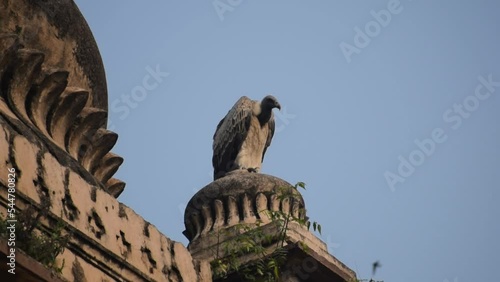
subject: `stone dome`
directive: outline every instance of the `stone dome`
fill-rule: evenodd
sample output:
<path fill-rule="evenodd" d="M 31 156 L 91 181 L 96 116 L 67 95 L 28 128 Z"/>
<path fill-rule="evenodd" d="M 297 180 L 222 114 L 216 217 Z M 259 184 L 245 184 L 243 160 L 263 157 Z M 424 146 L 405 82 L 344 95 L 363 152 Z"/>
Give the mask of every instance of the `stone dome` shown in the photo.
<path fill-rule="evenodd" d="M 26 136 L 34 133 L 55 155 L 60 162 L 68 164 L 84 178 L 117 197 L 123 192 L 126 183 L 112 177 L 123 162 L 123 158 L 110 152 L 119 137 L 116 133 L 106 129 L 108 112 L 106 82 L 103 64 L 96 43 L 88 26 L 74 2 L 69 0 L 34 1 L 25 0 L 5 0 L 0 2 L 0 108 L 8 114 L 10 119 L 21 121 L 26 127 L 20 130 Z"/>
<path fill-rule="evenodd" d="M 106 76 L 101 57 L 96 42 L 88 25 L 75 3 L 71 0 L 32 1 L 27 0 L 4 0 L 0 5 L 0 34 L 14 34 L 18 36 L 23 48 L 37 50 L 43 53 L 45 65 L 55 69 L 69 70 L 68 87 L 79 87 L 89 91 L 89 97 L 86 106 L 108 111 Z"/>
<path fill-rule="evenodd" d="M 236 172 L 216 180 L 199 190 L 191 199 L 186 208 L 184 216 L 185 228 L 184 234 L 192 243 L 204 235 L 214 231 L 231 227 L 243 223 L 255 223 L 259 220 L 265 224 L 270 221 L 267 211 L 281 211 L 289 213 L 298 218 L 306 218 L 304 200 L 298 191 L 289 183 L 277 177 L 258 173 Z M 293 197 L 280 197 L 280 191 L 289 191 Z"/>

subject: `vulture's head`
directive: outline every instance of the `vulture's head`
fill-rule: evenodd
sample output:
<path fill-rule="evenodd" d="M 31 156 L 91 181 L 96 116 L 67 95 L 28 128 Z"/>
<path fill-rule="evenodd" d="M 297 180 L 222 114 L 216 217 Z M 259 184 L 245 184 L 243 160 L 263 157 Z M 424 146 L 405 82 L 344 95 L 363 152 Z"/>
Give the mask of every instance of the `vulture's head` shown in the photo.
<path fill-rule="evenodd" d="M 261 103 L 261 105 L 263 108 L 270 109 L 277 108 L 280 110 L 281 110 L 281 106 L 275 97 L 271 95 L 267 95 L 269 96 L 264 97 Z"/>

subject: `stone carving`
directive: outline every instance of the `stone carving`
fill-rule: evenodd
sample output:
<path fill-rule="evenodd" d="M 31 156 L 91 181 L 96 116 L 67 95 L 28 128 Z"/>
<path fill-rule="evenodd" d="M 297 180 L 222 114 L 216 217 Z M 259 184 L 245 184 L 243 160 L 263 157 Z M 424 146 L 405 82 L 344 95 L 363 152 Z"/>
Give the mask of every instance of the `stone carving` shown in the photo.
<path fill-rule="evenodd" d="M 68 79 L 68 86 L 81 88 L 87 90 L 89 94 L 87 105 L 98 109 L 107 110 L 108 99 L 105 72 L 99 50 L 88 25 L 73 0 L 56 0 L 44 1 L 22 0 L 0 0 L 0 33 L 8 33 L 17 35 L 24 48 L 36 50 L 43 54 L 45 67 L 69 71 Z"/>
<path fill-rule="evenodd" d="M 59 69 L 52 69 L 48 66 L 43 66 L 45 54 L 36 50 L 23 48 L 18 36 L 14 34 L 0 34 L 0 95 L 6 102 L 10 110 L 27 126 L 46 142 L 49 147 L 56 146 L 65 151 L 76 160 L 113 196 L 118 197 L 126 184 L 112 177 L 124 160 L 120 157 L 109 152 L 117 140 L 117 134 L 105 129 L 107 114 L 105 110 L 86 105 L 89 99 L 89 91 L 82 89 L 68 86 L 68 71 Z"/>
<path fill-rule="evenodd" d="M 240 223 L 254 223 L 258 220 L 268 224 L 271 220 L 267 211 L 282 211 L 285 213 L 291 213 L 298 218 L 306 218 L 304 201 L 297 191 L 295 197 L 280 199 L 277 195 L 278 189 L 285 188 L 292 189 L 292 185 L 278 178 L 266 174 L 232 173 L 209 184 L 192 197 L 186 208 L 184 218 L 186 230 L 185 229 L 184 234 L 191 242 L 196 241 L 199 237 L 214 231 L 234 226 Z"/>

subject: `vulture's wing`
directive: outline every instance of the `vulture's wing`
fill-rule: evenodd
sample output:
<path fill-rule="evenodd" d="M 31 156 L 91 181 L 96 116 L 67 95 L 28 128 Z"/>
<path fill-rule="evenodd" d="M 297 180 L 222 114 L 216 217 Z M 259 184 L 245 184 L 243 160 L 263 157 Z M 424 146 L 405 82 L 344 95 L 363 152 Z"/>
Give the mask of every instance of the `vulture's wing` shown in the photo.
<path fill-rule="evenodd" d="M 268 126 L 269 130 L 267 140 L 263 151 L 262 158 L 262 163 L 264 159 L 264 156 L 268 147 L 270 146 L 274 134 L 275 128 L 275 122 L 274 115 L 271 111 L 271 117 L 269 121 L 268 122 Z"/>
<path fill-rule="evenodd" d="M 253 113 L 253 106 L 254 102 L 246 96 L 244 96 L 239 99 L 228 113 L 219 123 L 213 138 L 213 156 L 212 161 L 214 169 L 214 180 L 222 176 L 231 169 L 238 153 L 247 135 Z"/>

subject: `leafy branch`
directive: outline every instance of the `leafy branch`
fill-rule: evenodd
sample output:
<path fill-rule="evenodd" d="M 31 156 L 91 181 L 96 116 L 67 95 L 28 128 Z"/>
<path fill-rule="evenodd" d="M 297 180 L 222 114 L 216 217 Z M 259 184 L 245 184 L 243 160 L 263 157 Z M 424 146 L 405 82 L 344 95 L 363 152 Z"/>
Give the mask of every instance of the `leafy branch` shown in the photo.
<path fill-rule="evenodd" d="M 62 253 L 68 244 L 70 239 L 70 234 L 64 234 L 66 223 L 61 219 L 57 220 L 51 231 L 47 232 L 39 231 L 37 228 L 41 218 L 47 214 L 49 207 L 44 205 L 39 212 L 35 212 L 35 209 L 31 206 L 24 210 L 18 213 L 16 231 L 16 247 L 22 249 L 25 253 L 46 266 L 61 274 L 64 264 L 64 259 L 61 266 L 56 266 L 56 259 L 58 255 Z M 9 235 L 7 229 L 7 221 L 0 213 L 0 237 L 7 239 Z"/>
<path fill-rule="evenodd" d="M 295 206 L 295 201 L 298 201 L 297 197 L 299 188 L 305 189 L 305 183 L 299 182 L 292 187 L 278 187 L 276 193 L 278 202 L 290 201 L 290 210 L 286 211 L 280 210 L 275 211 L 265 210 L 260 213 L 267 215 L 271 221 L 276 224 L 278 231 L 276 234 L 266 234 L 263 229 L 262 223 L 259 219 L 255 225 L 250 225 L 240 224 L 235 227 L 239 232 L 233 239 L 220 244 L 220 236 L 225 235 L 226 237 L 229 235 L 227 230 L 221 230 L 217 232 L 217 244 L 215 258 L 211 263 L 213 275 L 215 279 L 224 278 L 231 274 L 235 273 L 242 279 L 246 281 L 278 281 L 281 275 L 282 266 L 285 264 L 288 253 L 286 246 L 289 228 L 291 222 L 295 222 L 309 229 L 312 223 L 304 217 L 305 210 L 299 210 L 298 215 L 291 209 Z M 321 225 L 316 222 L 312 222 L 313 230 L 321 233 Z M 252 261 L 242 262 L 241 257 L 247 255 L 253 258 Z M 302 242 L 299 242 L 306 250 L 307 246 Z M 273 242 L 275 242 L 275 247 L 272 248 Z"/>

